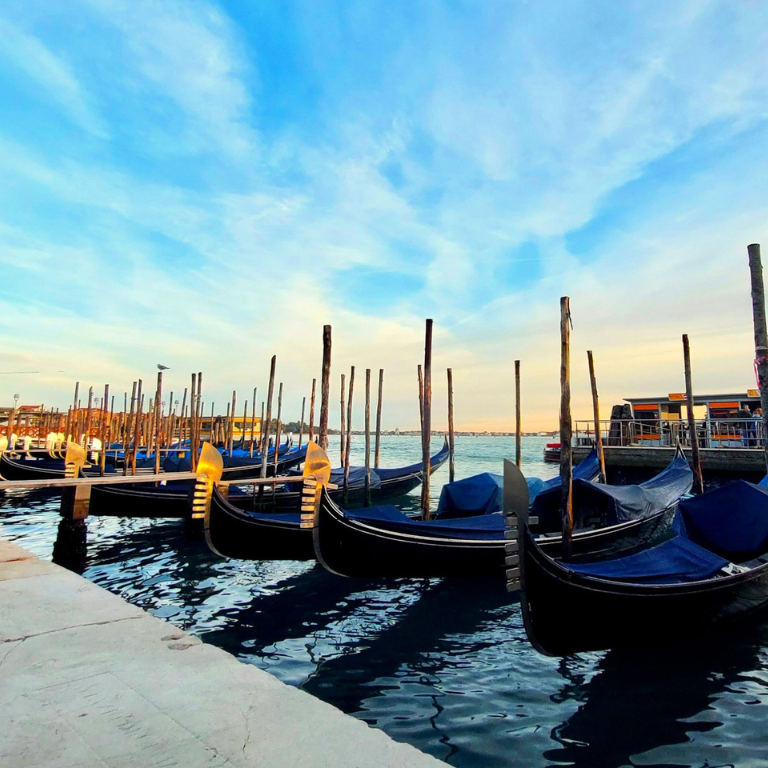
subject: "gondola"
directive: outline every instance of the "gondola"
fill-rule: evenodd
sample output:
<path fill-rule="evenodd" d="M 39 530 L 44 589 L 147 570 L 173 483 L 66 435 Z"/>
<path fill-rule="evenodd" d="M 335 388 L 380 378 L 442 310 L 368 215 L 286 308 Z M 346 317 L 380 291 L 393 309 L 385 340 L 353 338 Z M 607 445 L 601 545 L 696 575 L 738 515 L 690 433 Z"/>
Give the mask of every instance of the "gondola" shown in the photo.
<path fill-rule="evenodd" d="M 145 483 L 94 486 L 91 493 L 90 515 L 97 516 L 184 518 L 189 512 L 189 493 L 194 481 L 173 481 L 170 474 L 166 485 L 156 485 Z M 230 486 L 228 504 L 242 511 L 294 513 L 299 511 L 301 493 L 290 485 L 266 488 L 261 494 L 241 491 L 235 486 Z M 371 490 L 372 498 L 387 498 L 406 494 L 421 482 L 420 475 L 421 463 L 405 467 L 372 471 L 374 480 Z M 364 468 L 352 468 L 347 496 L 349 504 L 364 503 Z M 244 467 L 226 467 L 227 457 L 224 457 L 225 466 L 222 479 L 229 482 L 259 476 L 261 464 Z M 306 451 L 307 446 L 279 456 L 278 474 L 284 474 L 304 458 Z M 340 499 L 343 495 L 343 470 L 332 470 L 331 483 L 339 485 L 339 490 L 335 491 Z M 448 450 L 446 446 L 432 458 L 436 469 L 447 460 Z M 268 476 L 274 476 L 274 464 L 270 464 Z M 241 475 L 247 467 L 250 474 Z"/>
<path fill-rule="evenodd" d="M 149 490 L 144 484 L 132 485 L 128 478 L 125 485 L 100 486 L 92 498 L 92 504 L 96 501 L 92 514 L 131 515 L 130 510 L 134 504 L 148 501 L 155 488 Z M 6 480 L 42 480 L 63 478 L 65 474 L 65 461 L 61 459 L 38 459 L 12 458 L 4 453 L 0 456 L 0 477 Z M 261 471 L 261 459 L 259 454 L 252 457 L 229 457 L 225 459 L 224 479 L 231 481 L 259 476 Z M 300 449 L 288 449 L 278 455 L 277 473 L 283 473 L 303 462 L 306 448 Z M 184 517 L 186 505 L 186 491 L 193 484 L 189 481 L 180 486 L 174 483 L 177 504 L 159 516 L 174 517 Z M 167 458 L 163 463 L 164 471 L 168 471 L 168 479 L 173 484 L 173 471 L 191 471 L 191 463 Z M 151 474 L 154 470 L 154 460 L 139 462 L 138 474 Z M 99 469 L 91 467 L 80 470 L 83 477 L 99 475 Z M 272 449 L 268 464 L 268 477 L 275 474 L 274 453 Z M 173 492 L 163 490 L 157 493 L 173 506 Z M 151 506 L 161 509 L 165 505 L 159 502 Z M 137 516 L 155 516 L 141 511 Z M 115 468 L 107 464 L 107 471 L 114 472 Z M 115 512 L 110 512 L 111 504 L 115 504 Z"/>
<path fill-rule="evenodd" d="M 285 493 L 285 497 L 293 497 L 293 512 L 264 513 L 242 510 L 223 497 L 218 489 L 214 489 L 205 523 L 207 540 L 212 549 L 223 556 L 240 559 L 280 559 L 303 560 L 315 558 L 311 527 L 302 527 L 301 515 L 296 506 L 299 502 L 300 492 Z M 397 469 L 375 470 L 381 479 L 379 487 L 371 490 L 372 496 L 380 498 L 383 494 L 397 496 L 412 490 L 422 481 L 422 464 L 418 463 Z M 431 458 L 430 473 L 434 472 L 444 464 L 448 457 L 448 449 L 446 444 Z M 323 489 L 337 498 L 343 495 L 343 489 L 336 486 L 333 490 Z M 329 479 L 334 479 L 329 469 Z"/>
<path fill-rule="evenodd" d="M 413 520 L 391 505 L 353 511 L 341 509 L 328 492 L 323 492 L 314 533 L 315 552 L 319 561 L 332 572 L 351 577 L 406 577 L 479 576 L 502 572 L 505 564 L 505 519 L 499 514 L 429 520 Z M 656 478 L 640 486 L 612 487 L 584 480 L 582 505 L 577 508 L 579 523 L 573 535 L 574 547 L 579 552 L 601 556 L 640 546 L 658 533 L 664 522 L 669 519 L 680 496 L 691 489 L 692 473 L 685 459 L 679 456 Z M 553 533 L 542 537 L 542 547 L 553 553 L 560 552 L 561 534 Z M 529 501 L 526 490 L 524 506 L 527 512 Z M 521 475 L 524 491 L 526 484 Z"/>
<path fill-rule="evenodd" d="M 680 502 L 674 519 L 674 535 L 661 543 L 630 555 L 598 562 L 562 562 L 548 555 L 533 537 L 521 515 L 519 533 L 523 617 L 529 641 L 543 654 L 559 656 L 588 651 L 678 641 L 727 627 L 768 607 L 768 489 L 743 481 L 738 481 Z"/>
<path fill-rule="evenodd" d="M 185 518 L 189 510 L 189 494 L 194 484 L 193 480 L 173 481 L 173 472 L 169 472 L 166 485 L 147 483 L 131 483 L 108 485 L 93 485 L 89 513 L 94 516 Z M 259 477 L 261 472 L 261 463 L 250 462 L 237 466 L 224 467 L 222 479 L 229 482 Z M 306 454 L 306 445 L 278 456 L 277 474 L 282 474 L 303 461 Z M 230 500 L 246 509 L 252 504 L 252 496 L 232 486 Z M 273 462 L 268 465 L 267 476 L 275 476 L 275 466 Z M 291 509 L 298 510 L 298 493 Z M 268 490 L 266 496 L 267 502 L 272 494 Z"/>

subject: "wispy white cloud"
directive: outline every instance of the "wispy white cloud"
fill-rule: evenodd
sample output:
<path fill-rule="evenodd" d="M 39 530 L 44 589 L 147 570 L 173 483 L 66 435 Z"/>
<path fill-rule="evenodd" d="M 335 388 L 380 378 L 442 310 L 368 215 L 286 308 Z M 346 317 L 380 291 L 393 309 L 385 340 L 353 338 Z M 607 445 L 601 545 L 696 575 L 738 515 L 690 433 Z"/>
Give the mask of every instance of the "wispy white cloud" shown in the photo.
<path fill-rule="evenodd" d="M 52 103 L 56 105 L 75 123 L 90 133 L 103 138 L 107 137 L 108 132 L 104 121 L 67 62 L 55 54 L 36 37 L 27 33 L 9 22 L 0 18 L 0 58 L 6 59 L 44 90 Z"/>
<path fill-rule="evenodd" d="M 294 411 L 319 370 L 321 326 L 334 324 L 334 385 L 347 366 L 386 368 L 385 424 L 404 427 L 416 424 L 415 366 L 423 353 L 423 316 L 435 317 L 435 413 L 444 413 L 443 367 L 454 367 L 458 421 L 462 426 L 511 424 L 511 360 L 523 358 L 527 425 L 552 424 L 556 410 L 558 296 L 570 293 L 574 308 L 574 388 L 577 408 L 585 406 L 583 347 L 594 348 L 606 401 L 644 389 L 677 390 L 679 333 L 691 333 L 699 382 L 731 388 L 750 373 L 749 315 L 744 293 L 743 247 L 766 231 L 763 136 L 768 80 L 761 66 L 764 36 L 751 14 L 721 3 L 679 3 L 668 9 L 575 6 L 558 19 L 538 5 L 466 19 L 451 5 L 379 31 L 379 14 L 328 10 L 324 16 L 297 10 L 295 43 L 305 53 L 295 86 L 315 98 L 282 119 L 268 115 L 285 107 L 258 68 L 265 35 L 287 35 L 286 28 L 250 28 L 237 14 L 204 2 L 84 0 L 83 21 L 106 35 L 98 70 L 78 80 L 87 52 L 71 50 L 31 24 L 21 40 L 45 64 L 38 74 L 47 100 L 66 107 L 85 131 L 112 143 L 110 152 L 0 135 L 0 162 L 10 183 L 1 192 L 0 244 L 5 276 L 0 317 L 10 359 L 121 388 L 160 360 L 172 366 L 168 384 L 185 386 L 180 370 L 206 370 L 206 393 L 223 402 L 233 385 L 242 393 L 263 382 L 269 356 L 275 351 Z M 47 401 L 70 386 L 53 374 L 35 385 Z M 517 249 L 528 242 L 537 255 L 517 259 Z M 364 269 L 369 285 L 345 280 Z M 298 66 L 280 58 L 272 67 Z M 592 240 L 578 230 L 593 226 Z"/>

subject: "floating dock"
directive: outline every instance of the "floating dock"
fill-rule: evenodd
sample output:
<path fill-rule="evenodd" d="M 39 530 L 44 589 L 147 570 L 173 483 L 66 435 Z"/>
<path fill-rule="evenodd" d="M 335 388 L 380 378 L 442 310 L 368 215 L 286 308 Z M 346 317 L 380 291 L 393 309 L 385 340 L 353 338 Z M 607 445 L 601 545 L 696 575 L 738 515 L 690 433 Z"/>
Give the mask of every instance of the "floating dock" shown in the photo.
<path fill-rule="evenodd" d="M 674 457 L 676 448 L 672 447 L 658 446 L 604 446 L 606 469 L 610 481 L 618 476 L 624 480 L 645 474 L 649 477 L 667 466 Z M 766 474 L 765 452 L 761 449 L 718 447 L 720 448 L 700 448 L 702 469 L 706 480 L 707 475 L 757 480 Z M 592 446 L 578 446 L 573 448 L 573 458 L 575 464 L 581 461 L 592 451 Z M 691 461 L 691 448 L 684 448 L 687 460 Z"/>
<path fill-rule="evenodd" d="M 442 763 L 315 698 L 153 616 L 71 572 L 35 557 L 15 544 L 0 540 L 0 745 L 0 765 L 18 768 L 95 768 L 103 766 L 118 768 L 248 766 L 298 768 L 396 768 L 435 768 Z"/>

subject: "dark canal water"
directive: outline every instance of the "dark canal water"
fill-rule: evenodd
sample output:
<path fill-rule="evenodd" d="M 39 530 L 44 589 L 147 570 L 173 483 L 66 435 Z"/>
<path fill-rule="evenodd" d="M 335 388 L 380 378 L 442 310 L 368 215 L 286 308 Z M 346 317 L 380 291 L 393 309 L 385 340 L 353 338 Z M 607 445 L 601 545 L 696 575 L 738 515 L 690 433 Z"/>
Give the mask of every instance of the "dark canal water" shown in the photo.
<path fill-rule="evenodd" d="M 567 766 L 594 768 L 625 766 L 768 766 L 768 622 L 744 627 L 732 636 L 697 640 L 680 647 L 664 647 L 638 652 L 584 654 L 565 659 L 550 659 L 537 654 L 526 642 L 519 606 L 498 581 L 409 580 L 365 581 L 334 577 L 314 563 L 225 561 L 209 553 L 203 544 L 185 539 L 180 522 L 94 518 L 88 521 L 88 547 L 83 573 L 87 578 L 153 613 L 367 722 L 451 764 L 468 768 Z M 58 523 L 58 498 L 44 494 L 0 498 L 0 534 L 49 560 L 53 555 Z M 502 458 L 513 453 L 510 438 L 462 438 L 457 441 L 457 477 L 485 470 L 500 471 Z M 395 466 L 417 460 L 417 438 L 386 438 L 382 451 L 382 466 Z M 530 438 L 524 442 L 525 474 L 551 477 L 555 469 L 540 462 L 544 439 Z M 434 477 L 440 485 L 447 477 L 447 468 Z"/>

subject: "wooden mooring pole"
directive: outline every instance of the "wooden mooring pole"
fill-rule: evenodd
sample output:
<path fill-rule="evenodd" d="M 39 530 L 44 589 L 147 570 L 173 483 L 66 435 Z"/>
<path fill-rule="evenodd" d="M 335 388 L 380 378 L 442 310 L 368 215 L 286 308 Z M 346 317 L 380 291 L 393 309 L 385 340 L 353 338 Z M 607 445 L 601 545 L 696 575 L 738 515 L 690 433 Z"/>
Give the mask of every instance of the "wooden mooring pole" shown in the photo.
<path fill-rule="evenodd" d="M 371 470 L 370 463 L 371 444 L 370 413 L 370 395 L 371 373 L 371 369 L 366 369 L 365 400 L 365 470 L 364 493 L 364 506 L 369 507 L 371 502 L 370 493 Z"/>
<path fill-rule="evenodd" d="M 154 468 L 155 474 L 159 474 L 160 470 L 161 427 L 162 421 L 162 370 L 157 373 L 157 383 L 155 399 L 155 422 L 154 426 L 155 432 L 155 455 Z"/>
<path fill-rule="evenodd" d="M 298 448 L 300 451 L 302 445 L 304 430 L 305 420 L 304 422 L 305 417 L 306 395 L 302 399 L 302 406 L 301 413 L 300 428 Z"/>
<path fill-rule="evenodd" d="M 352 411 L 354 384 L 355 367 L 351 366 L 350 372 L 348 396 L 347 411 L 347 425 L 345 453 L 343 493 L 344 503 L 347 504 L 347 496 L 349 472 L 350 468 Z"/>
<path fill-rule="evenodd" d="M 448 426 L 449 448 L 449 482 L 453 483 L 455 478 L 454 455 L 454 425 L 453 402 L 453 392 L 452 369 L 448 367 L 447 372 L 448 394 Z"/>
<path fill-rule="evenodd" d="M 520 468 L 522 461 L 522 436 L 521 413 L 521 383 L 520 360 L 515 360 L 514 367 L 515 365 L 515 457 L 516 455 L 515 463 Z"/>
<path fill-rule="evenodd" d="M 255 427 L 256 409 L 256 405 L 257 387 L 254 387 L 253 394 L 252 411 L 251 422 L 250 437 L 249 456 L 252 457 L 254 448 Z"/>
<path fill-rule="evenodd" d="M 694 476 L 693 489 L 695 493 L 703 493 L 703 477 L 702 472 L 698 438 L 694 413 L 694 401 L 692 388 L 691 373 L 690 351 L 689 340 L 687 334 L 683 334 L 682 339 L 683 345 L 687 415 L 690 438 L 693 469 Z"/>
<path fill-rule="evenodd" d="M 595 443 L 598 457 L 600 474 L 600 482 L 607 483 L 606 475 L 605 460 L 601 429 L 598 392 L 594 367 L 593 353 L 589 349 L 587 353 L 591 388 L 593 405 L 593 412 L 595 432 Z"/>
<path fill-rule="evenodd" d="M 762 441 L 766 459 L 766 466 L 768 470 L 768 331 L 767 327 L 763 276 L 761 260 L 760 244 L 750 244 L 748 250 L 751 284 L 755 349 L 755 356 L 760 394 L 762 414 L 762 434 L 758 436 Z"/>
<path fill-rule="evenodd" d="M 563 558 L 568 561 L 572 555 L 573 512 L 572 505 L 572 426 L 570 400 L 570 325 L 571 319 L 569 305 L 569 297 L 562 297 L 560 301 L 561 313 L 560 323 L 561 341 L 561 368 L 560 373 L 561 395 L 560 418 L 560 473 L 562 488 L 560 509 L 562 522 Z"/>
<path fill-rule="evenodd" d="M 272 402 L 274 390 L 275 371 L 276 363 L 276 354 L 271 359 L 266 411 L 266 430 L 264 430 L 264 425 L 262 422 L 262 454 L 261 477 L 266 477 L 268 460 L 269 439 L 269 435 L 271 424 Z"/>
<path fill-rule="evenodd" d="M 323 355 L 321 389 L 321 404 L 319 426 L 318 430 L 319 434 L 318 444 L 327 454 L 328 448 L 328 424 L 330 393 L 331 346 L 332 348 L 331 329 L 330 325 L 323 326 Z"/>
<path fill-rule="evenodd" d="M 346 436 L 345 421 L 345 374 L 342 373 L 340 377 L 341 384 L 340 399 L 340 466 L 345 466 L 345 440 Z"/>
<path fill-rule="evenodd" d="M 280 381 L 278 395 L 278 403 L 276 429 L 274 466 L 274 475 L 278 476 L 279 451 L 281 435 L 282 393 L 283 395 L 283 383 Z"/>
<path fill-rule="evenodd" d="M 197 461 L 195 446 L 195 423 L 197 383 L 197 377 L 196 373 L 191 373 L 190 403 L 189 435 L 190 445 L 190 461 L 193 471 L 196 471 Z"/>
<path fill-rule="evenodd" d="M 314 442 L 314 420 L 315 404 L 316 384 L 316 380 L 313 377 L 312 384 L 309 415 L 308 434 L 308 442 Z"/>
<path fill-rule="evenodd" d="M 423 394 L 423 408 L 424 412 L 423 419 L 424 424 L 423 433 L 424 437 L 423 448 L 423 462 L 424 472 L 422 502 L 422 518 L 428 521 L 431 517 L 430 504 L 430 480 L 431 468 L 430 464 L 431 434 L 431 379 L 433 320 L 427 319 L 425 333 L 424 383 Z"/>
<path fill-rule="evenodd" d="M 375 442 L 374 463 L 374 467 L 378 470 L 380 463 L 381 426 L 382 405 L 383 397 L 383 389 L 384 369 L 380 369 L 379 372 L 377 405 L 376 428 Z"/>

